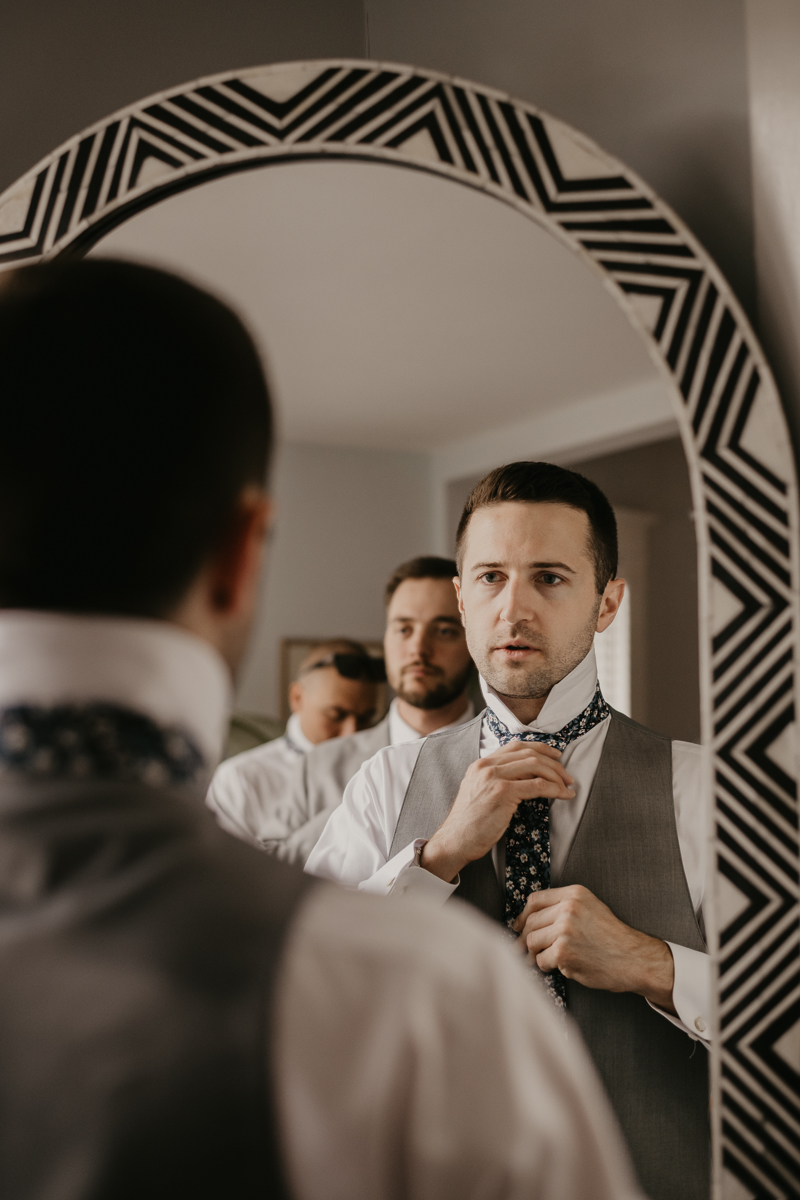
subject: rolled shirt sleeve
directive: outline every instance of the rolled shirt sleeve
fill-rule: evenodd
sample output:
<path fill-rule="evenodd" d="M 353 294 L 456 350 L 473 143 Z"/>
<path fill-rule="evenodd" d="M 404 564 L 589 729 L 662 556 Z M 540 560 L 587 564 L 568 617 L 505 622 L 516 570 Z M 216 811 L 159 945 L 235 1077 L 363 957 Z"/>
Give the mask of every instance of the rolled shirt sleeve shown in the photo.
<path fill-rule="evenodd" d="M 307 873 L 353 887 L 368 883 L 389 863 L 391 846 L 405 795 L 422 744 L 422 740 L 385 748 L 364 763 L 345 789 L 342 802 L 332 813 L 306 864 Z M 365 890 L 381 891 L 381 882 Z"/>

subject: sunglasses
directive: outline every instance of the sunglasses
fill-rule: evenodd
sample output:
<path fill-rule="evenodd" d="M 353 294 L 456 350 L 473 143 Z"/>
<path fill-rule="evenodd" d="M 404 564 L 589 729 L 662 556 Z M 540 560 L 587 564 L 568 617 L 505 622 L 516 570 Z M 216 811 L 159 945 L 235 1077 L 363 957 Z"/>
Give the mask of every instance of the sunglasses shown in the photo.
<path fill-rule="evenodd" d="M 334 653 L 310 665 L 303 674 L 319 668 L 333 666 L 340 676 L 347 679 L 380 683 L 386 682 L 386 674 L 384 658 L 344 653 Z"/>

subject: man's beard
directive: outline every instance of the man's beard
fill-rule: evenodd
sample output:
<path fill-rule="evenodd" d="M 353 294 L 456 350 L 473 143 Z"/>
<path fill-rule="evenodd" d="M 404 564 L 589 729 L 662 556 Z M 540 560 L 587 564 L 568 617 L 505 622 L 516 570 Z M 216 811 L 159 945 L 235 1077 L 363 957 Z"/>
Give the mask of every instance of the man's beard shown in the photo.
<path fill-rule="evenodd" d="M 428 680 L 421 681 L 416 690 L 412 691 L 406 688 L 403 683 L 403 672 L 401 672 L 398 684 L 394 689 L 396 696 L 413 707 L 425 710 L 435 710 L 445 707 L 458 698 L 465 690 L 474 667 L 470 662 L 465 669 L 456 676 L 448 677 L 442 669 L 428 666 L 428 670 L 434 672 L 433 681 L 427 686 Z"/>
<path fill-rule="evenodd" d="M 492 656 L 492 651 L 484 646 L 471 645 L 468 628 L 467 638 L 469 649 L 481 675 L 501 696 L 523 699 L 542 699 L 584 659 L 592 647 L 600 602 L 589 623 L 566 645 L 555 648 L 540 632 L 534 634 L 523 621 L 512 627 L 507 640 L 525 642 L 542 652 L 535 662 L 500 662 Z"/>

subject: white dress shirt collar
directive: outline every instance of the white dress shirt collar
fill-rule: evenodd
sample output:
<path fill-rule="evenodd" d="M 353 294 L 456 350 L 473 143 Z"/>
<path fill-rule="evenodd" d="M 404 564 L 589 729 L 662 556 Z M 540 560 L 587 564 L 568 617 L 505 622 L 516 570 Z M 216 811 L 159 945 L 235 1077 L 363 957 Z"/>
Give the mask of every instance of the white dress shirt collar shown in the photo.
<path fill-rule="evenodd" d="M 143 714 L 162 726 L 177 726 L 193 740 L 209 767 L 215 766 L 221 755 L 230 712 L 232 691 L 229 671 L 218 653 L 200 638 L 167 622 L 123 617 L 98 617 L 9 610 L 0 612 L 0 708 L 26 704 L 49 707 L 61 704 L 111 703 Z"/>
<path fill-rule="evenodd" d="M 389 722 L 390 744 L 395 745 L 419 740 L 422 736 L 400 716 L 396 697 L 390 705 L 389 714 Z M 437 733 L 467 722 L 474 717 L 475 711 L 472 702 L 468 702 L 465 712 L 454 721 L 437 729 Z"/>
<path fill-rule="evenodd" d="M 549 734 L 557 732 L 582 712 L 593 699 L 597 683 L 597 671 L 594 647 L 584 659 L 566 676 L 553 687 L 547 697 L 538 717 L 528 725 L 523 724 L 513 714 L 490 684 L 481 676 L 480 683 L 487 704 L 510 731 L 516 733 L 528 730 Z"/>
<path fill-rule="evenodd" d="M 313 748 L 315 744 L 307 738 L 302 729 L 300 715 L 297 713 L 292 713 L 288 720 L 285 732 L 285 739 L 291 748 L 305 754 Z"/>

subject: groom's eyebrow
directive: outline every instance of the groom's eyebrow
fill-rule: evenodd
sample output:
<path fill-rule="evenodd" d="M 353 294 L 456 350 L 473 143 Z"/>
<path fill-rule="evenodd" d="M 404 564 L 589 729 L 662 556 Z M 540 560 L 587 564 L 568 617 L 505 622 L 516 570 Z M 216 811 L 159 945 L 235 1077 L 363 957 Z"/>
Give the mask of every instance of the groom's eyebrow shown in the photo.
<path fill-rule="evenodd" d="M 559 562 L 544 562 L 539 561 L 528 563 L 528 569 L 556 569 L 565 571 L 571 574 L 576 574 L 576 570 L 565 563 Z M 504 569 L 506 564 L 499 562 L 485 562 L 474 564 L 472 570 L 491 570 Z"/>
<path fill-rule="evenodd" d="M 533 562 L 528 566 L 538 569 L 556 569 L 565 571 L 572 574 L 576 573 L 575 569 L 564 563 L 558 562 Z"/>

